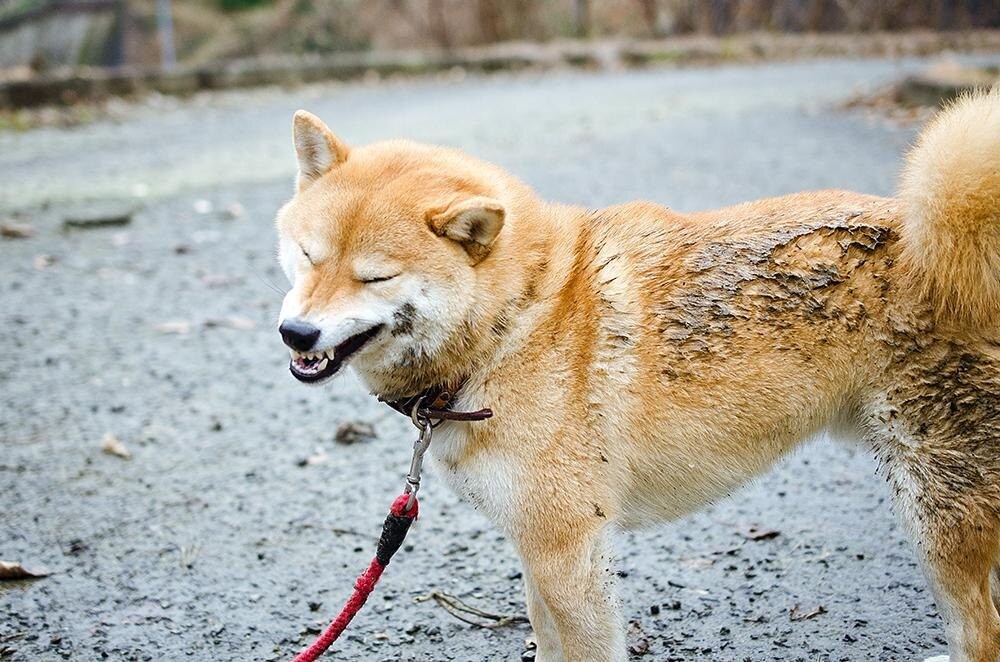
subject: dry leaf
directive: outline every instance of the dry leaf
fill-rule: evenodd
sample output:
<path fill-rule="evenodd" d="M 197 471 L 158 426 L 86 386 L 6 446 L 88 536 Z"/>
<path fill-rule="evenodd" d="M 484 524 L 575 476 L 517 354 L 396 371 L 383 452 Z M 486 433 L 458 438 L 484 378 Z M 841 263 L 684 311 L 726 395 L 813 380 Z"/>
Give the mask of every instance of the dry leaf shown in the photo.
<path fill-rule="evenodd" d="M 322 447 L 317 447 L 312 455 L 305 460 L 306 465 L 316 465 L 321 464 L 327 461 L 329 457 Z"/>
<path fill-rule="evenodd" d="M 137 210 L 133 208 L 109 208 L 103 209 L 86 210 L 71 216 L 66 217 L 63 222 L 64 229 L 69 230 L 75 229 L 80 230 L 122 226 L 130 224 Z"/>
<path fill-rule="evenodd" d="M 36 231 L 34 227 L 26 224 L 11 222 L 0 223 L 0 236 L 9 239 L 18 239 L 29 238 L 35 235 Z"/>
<path fill-rule="evenodd" d="M 821 614 L 826 613 L 826 609 L 823 605 L 819 605 L 813 609 L 807 612 L 802 612 L 799 605 L 797 604 L 790 610 L 790 621 L 802 621 L 811 619 Z"/>
<path fill-rule="evenodd" d="M 771 529 L 766 529 L 756 526 L 751 526 L 741 534 L 746 538 L 755 541 L 769 540 L 777 537 L 781 534 L 779 531 Z"/>
<path fill-rule="evenodd" d="M 679 559 L 679 565 L 688 569 L 700 570 L 714 565 L 715 560 L 709 558 L 691 557 L 683 557 Z"/>
<path fill-rule="evenodd" d="M 221 274 L 204 274 L 199 277 L 199 281 L 206 287 L 211 288 L 223 288 L 244 283 L 245 279 L 240 276 L 236 276 Z"/>
<path fill-rule="evenodd" d="M 633 656 L 643 656 L 649 653 L 650 644 L 647 638 L 641 638 L 629 646 L 629 653 Z"/>
<path fill-rule="evenodd" d="M 191 323 L 183 320 L 174 320 L 155 325 L 154 328 L 158 332 L 166 334 L 186 334 L 190 332 L 191 328 Z"/>
<path fill-rule="evenodd" d="M 242 204 L 238 202 L 234 202 L 226 207 L 222 215 L 225 220 L 235 220 L 245 215 L 245 209 Z"/>
<path fill-rule="evenodd" d="M 131 459 L 132 455 L 125 445 L 116 437 L 110 433 L 106 433 L 102 440 L 101 448 L 104 453 L 116 456 L 125 459 Z"/>
<path fill-rule="evenodd" d="M 357 421 L 359 422 L 348 422 L 340 425 L 337 430 L 335 436 L 335 441 L 340 444 L 349 445 L 360 441 L 364 441 L 374 439 L 376 435 L 373 426 L 369 423 Z"/>
<path fill-rule="evenodd" d="M 39 254 L 34 258 L 33 265 L 36 270 L 44 270 L 55 264 L 57 260 L 54 256 L 45 254 Z"/>
<path fill-rule="evenodd" d="M 256 328 L 256 323 L 252 320 L 248 318 L 236 316 L 229 316 L 220 318 L 209 318 L 204 321 L 205 328 L 230 328 L 242 330 L 250 330 Z"/>
<path fill-rule="evenodd" d="M 51 573 L 43 568 L 27 568 L 20 563 L 14 562 L 0 561 L 0 580 L 14 580 L 39 578 L 47 576 Z"/>

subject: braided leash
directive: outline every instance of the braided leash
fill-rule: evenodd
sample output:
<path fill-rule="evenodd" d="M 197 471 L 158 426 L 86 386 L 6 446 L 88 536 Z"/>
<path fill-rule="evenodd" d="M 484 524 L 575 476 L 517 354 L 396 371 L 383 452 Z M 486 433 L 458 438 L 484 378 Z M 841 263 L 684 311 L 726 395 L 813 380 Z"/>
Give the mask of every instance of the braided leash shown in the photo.
<path fill-rule="evenodd" d="M 295 657 L 293 662 L 312 662 L 322 655 L 339 637 L 355 615 L 365 603 L 369 595 L 375 587 L 391 558 L 401 545 L 413 520 L 417 517 L 418 505 L 414 496 L 411 507 L 407 507 L 412 497 L 405 493 L 395 499 L 383 525 L 383 530 L 378 542 L 376 554 L 369 566 L 358 578 L 355 584 L 353 593 L 337 616 L 314 643 Z"/>
<path fill-rule="evenodd" d="M 296 656 L 293 662 L 314 662 L 335 642 L 365 603 L 392 557 L 400 548 L 411 525 L 418 515 L 418 504 L 416 495 L 419 488 L 423 457 L 430 444 L 434 427 L 444 419 L 472 421 L 483 420 L 492 416 L 492 411 L 488 409 L 471 412 L 455 412 L 437 407 L 423 408 L 424 396 L 419 396 L 410 406 L 410 417 L 420 433 L 414 447 L 404 492 L 395 499 L 385 520 L 377 545 L 376 553 L 368 567 L 356 580 L 353 593 L 337 616 L 315 642 Z M 440 396 L 431 402 L 440 402 Z M 398 410 L 406 412 L 401 408 L 394 406 Z"/>

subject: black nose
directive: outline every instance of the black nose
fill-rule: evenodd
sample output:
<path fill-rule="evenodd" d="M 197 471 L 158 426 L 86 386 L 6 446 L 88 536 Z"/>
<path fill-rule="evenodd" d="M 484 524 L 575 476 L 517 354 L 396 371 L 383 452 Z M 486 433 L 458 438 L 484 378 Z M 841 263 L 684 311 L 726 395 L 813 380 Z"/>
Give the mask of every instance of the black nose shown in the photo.
<path fill-rule="evenodd" d="M 279 332 L 286 345 L 295 350 L 301 352 L 306 352 L 312 349 L 320 335 L 321 330 L 313 325 L 303 320 L 296 318 L 291 318 L 283 321 L 279 327 Z"/>

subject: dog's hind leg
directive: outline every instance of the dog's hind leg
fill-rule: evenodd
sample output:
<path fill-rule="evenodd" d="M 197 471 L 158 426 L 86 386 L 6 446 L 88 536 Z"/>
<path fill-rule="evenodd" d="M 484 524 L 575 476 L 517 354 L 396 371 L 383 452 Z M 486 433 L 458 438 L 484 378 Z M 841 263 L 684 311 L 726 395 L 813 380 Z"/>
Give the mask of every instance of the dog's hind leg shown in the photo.
<path fill-rule="evenodd" d="M 963 343 L 935 338 L 916 351 L 909 351 L 886 373 L 891 381 L 870 404 L 865 426 L 894 490 L 897 509 L 916 537 L 919 558 L 945 625 L 951 662 L 1000 662 L 1000 617 L 995 600 L 997 589 L 996 565 L 1000 562 L 1000 347 L 990 342 Z"/>
<path fill-rule="evenodd" d="M 992 527 L 971 523 L 956 523 L 950 529 L 927 532 L 920 542 L 921 560 L 945 626 L 951 662 L 1000 662 L 1000 618 L 991 593 L 991 575 L 998 551 L 998 533 L 995 523 Z"/>
<path fill-rule="evenodd" d="M 874 403 L 868 429 L 894 488 L 897 508 L 916 537 L 919 557 L 945 625 L 951 662 L 1000 662 L 1000 614 L 994 601 L 997 585 L 995 569 L 1000 559 L 1000 351 L 993 344 L 962 344 L 941 340 L 910 355 L 890 372 L 893 382 Z"/>

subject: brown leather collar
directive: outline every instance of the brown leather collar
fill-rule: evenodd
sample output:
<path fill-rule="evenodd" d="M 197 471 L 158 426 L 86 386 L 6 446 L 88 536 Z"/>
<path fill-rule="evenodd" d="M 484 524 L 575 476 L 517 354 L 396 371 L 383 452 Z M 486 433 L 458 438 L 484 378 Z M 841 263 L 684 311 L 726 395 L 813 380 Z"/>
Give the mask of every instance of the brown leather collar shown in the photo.
<path fill-rule="evenodd" d="M 394 400 L 387 400 L 380 398 L 378 399 L 400 413 L 417 419 L 421 418 L 432 421 L 448 420 L 459 421 L 481 421 L 493 416 L 492 410 L 488 408 L 472 411 L 455 411 L 451 409 L 451 404 L 464 382 L 459 382 L 451 385 L 431 387 L 418 394 Z"/>

